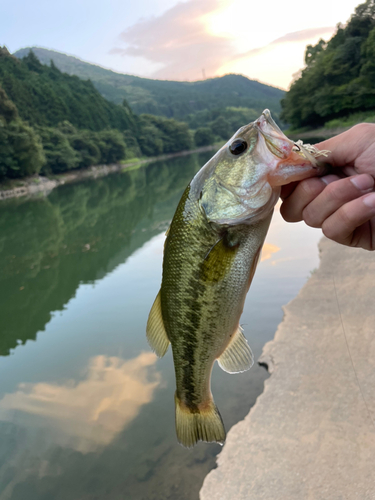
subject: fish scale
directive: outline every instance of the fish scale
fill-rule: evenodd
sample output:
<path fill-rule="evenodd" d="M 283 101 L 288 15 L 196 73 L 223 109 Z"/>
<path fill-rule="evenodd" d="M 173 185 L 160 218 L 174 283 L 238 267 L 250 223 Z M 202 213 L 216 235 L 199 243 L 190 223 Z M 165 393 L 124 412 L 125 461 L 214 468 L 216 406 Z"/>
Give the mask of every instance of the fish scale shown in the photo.
<path fill-rule="evenodd" d="M 161 293 L 161 307 L 164 324 L 168 337 L 172 345 L 177 387 L 176 398 L 193 413 L 213 403 L 210 388 L 210 379 L 213 363 L 221 354 L 225 345 L 229 340 L 229 335 L 237 329 L 247 290 L 250 268 L 255 256 L 263 243 L 271 216 L 264 222 L 251 226 L 242 225 L 231 230 L 239 241 L 236 247 L 224 249 L 225 256 L 220 255 L 209 266 L 205 264 L 212 251 L 221 241 L 221 236 L 208 222 L 195 197 L 189 197 L 190 185 L 183 196 L 170 227 L 165 244 Z M 211 276 L 207 276 L 206 268 L 209 268 Z M 219 275 L 220 279 L 213 278 L 215 273 Z M 259 226 L 264 228 L 259 232 Z"/>

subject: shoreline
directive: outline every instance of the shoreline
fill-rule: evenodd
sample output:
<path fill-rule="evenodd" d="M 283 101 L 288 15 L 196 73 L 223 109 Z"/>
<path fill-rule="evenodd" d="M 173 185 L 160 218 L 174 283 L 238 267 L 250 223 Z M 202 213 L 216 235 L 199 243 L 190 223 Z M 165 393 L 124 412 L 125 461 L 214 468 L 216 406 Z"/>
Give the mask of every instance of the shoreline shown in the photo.
<path fill-rule="evenodd" d="M 136 167 L 153 162 L 167 160 L 177 157 L 186 156 L 197 153 L 216 150 L 220 147 L 216 144 L 214 145 L 206 146 L 192 150 L 184 151 L 163 155 L 157 157 L 143 158 L 130 163 L 91 166 L 86 169 L 71 171 L 59 174 L 54 174 L 51 178 L 44 176 L 36 175 L 19 179 L 13 179 L 7 182 L 18 184 L 9 188 L 6 183 L 0 183 L 0 201 L 15 198 L 39 195 L 47 196 L 53 189 L 61 185 L 73 183 L 88 179 L 94 179 L 125 170 L 131 167 Z"/>
<path fill-rule="evenodd" d="M 144 158 L 129 163 L 91 166 L 86 169 L 75 170 L 49 176 L 36 175 L 19 179 L 8 179 L 4 182 L 0 182 L 0 201 L 8 199 L 30 196 L 41 195 L 46 196 L 55 188 L 62 185 L 77 182 L 88 179 L 93 179 L 104 176 L 124 170 L 130 167 L 137 167 L 152 162 L 166 160 L 177 157 L 218 149 L 221 145 L 216 144 L 181 152 L 162 155 L 156 157 Z M 351 128 L 352 127 L 341 127 L 332 129 L 322 128 L 306 132 L 296 133 L 295 137 L 299 139 L 320 138 L 323 140 L 339 134 Z M 293 132 L 286 134 L 289 136 L 294 136 Z"/>
<path fill-rule="evenodd" d="M 276 332 L 274 340 L 266 344 L 258 363 L 267 367 L 271 375 L 249 414 L 229 431 L 226 444 L 217 459 L 218 467 L 207 475 L 200 493 L 200 500 L 299 500 L 303 499 L 316 500 L 371 500 L 375 497 L 375 399 L 373 391 L 375 384 L 375 260 L 372 252 L 345 247 L 323 238 L 320 243 L 320 265 L 294 299 L 284 307 L 284 317 Z"/>

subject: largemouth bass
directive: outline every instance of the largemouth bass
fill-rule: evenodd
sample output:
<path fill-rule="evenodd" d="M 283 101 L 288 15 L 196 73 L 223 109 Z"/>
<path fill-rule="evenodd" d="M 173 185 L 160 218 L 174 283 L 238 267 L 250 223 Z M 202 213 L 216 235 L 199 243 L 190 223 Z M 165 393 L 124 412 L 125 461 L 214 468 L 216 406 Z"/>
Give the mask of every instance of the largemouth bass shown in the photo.
<path fill-rule="evenodd" d="M 222 419 L 213 399 L 210 388 L 211 370 L 216 359 L 222 369 L 229 373 L 236 373 L 248 370 L 253 365 L 253 356 L 239 323 L 248 289 L 252 280 L 271 219 L 274 206 L 278 200 L 282 185 L 320 174 L 322 168 L 315 158 L 319 153 L 311 148 L 305 149 L 301 144 L 297 145 L 287 138 L 273 121 L 269 111 L 265 110 L 255 122 L 241 128 L 195 176 L 183 194 L 167 234 L 164 249 L 163 272 L 161 288 L 152 307 L 147 324 L 147 336 L 150 346 L 159 357 L 163 356 L 171 343 L 173 354 L 177 387 L 175 395 L 177 439 L 183 446 L 190 447 L 200 441 L 224 443 L 226 435 Z"/>

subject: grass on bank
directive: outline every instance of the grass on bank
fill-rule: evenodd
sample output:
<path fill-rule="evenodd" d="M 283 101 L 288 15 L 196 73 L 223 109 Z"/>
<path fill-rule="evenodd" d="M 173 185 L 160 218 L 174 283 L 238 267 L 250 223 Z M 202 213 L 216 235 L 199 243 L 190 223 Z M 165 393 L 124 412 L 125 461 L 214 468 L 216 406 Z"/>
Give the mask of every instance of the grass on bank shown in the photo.
<path fill-rule="evenodd" d="M 300 134 L 312 133 L 310 134 L 313 135 L 315 130 L 323 130 L 342 129 L 351 127 L 359 123 L 375 123 L 375 114 L 374 110 L 366 112 L 360 112 L 354 113 L 345 117 L 333 119 L 326 122 L 319 129 L 315 129 L 311 127 L 303 127 L 296 129 L 290 128 L 284 131 L 285 135 L 289 136 L 290 135 L 297 136 Z"/>
<path fill-rule="evenodd" d="M 332 128 L 349 127 L 353 126 L 359 123 L 375 123 L 375 113 L 373 110 L 368 112 L 361 112 L 355 113 L 343 118 L 339 119 L 334 119 L 329 121 L 325 123 L 323 128 L 332 129 Z"/>

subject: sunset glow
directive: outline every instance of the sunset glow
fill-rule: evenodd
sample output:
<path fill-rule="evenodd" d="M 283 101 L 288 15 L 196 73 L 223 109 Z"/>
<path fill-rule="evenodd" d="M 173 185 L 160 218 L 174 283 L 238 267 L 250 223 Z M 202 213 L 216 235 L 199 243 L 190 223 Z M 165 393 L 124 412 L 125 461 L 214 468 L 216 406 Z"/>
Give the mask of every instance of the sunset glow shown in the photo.
<path fill-rule="evenodd" d="M 204 20 L 207 33 L 214 37 L 224 37 L 237 48 L 238 54 L 231 60 L 224 62 L 217 70 L 214 77 L 228 73 L 240 73 L 263 82 L 272 84 L 282 88 L 288 88 L 296 72 L 304 66 L 304 53 L 307 45 L 317 43 L 320 38 L 328 39 L 334 34 L 339 10 L 347 13 L 342 19 L 347 19 L 353 11 L 358 2 L 340 2 L 340 10 L 338 2 L 331 2 L 327 4 L 318 0 L 322 7 L 311 9 L 307 17 L 290 15 L 300 10 L 300 3 L 296 0 L 289 0 L 285 2 L 267 2 L 269 9 L 265 9 L 263 4 L 250 3 L 245 0 L 221 1 L 218 5 L 218 9 L 205 16 Z M 324 9 L 325 15 L 321 16 Z"/>
<path fill-rule="evenodd" d="M 321 37 L 327 40 L 333 35 L 337 23 L 345 23 L 360 2 L 356 0 L 317 0 L 308 9 L 297 0 L 250 2 L 246 0 L 189 0 L 182 2 L 171 0 L 160 0 L 153 2 L 142 0 L 132 5 L 116 0 L 109 0 L 105 8 L 102 3 L 85 1 L 78 3 L 69 0 L 63 5 L 51 3 L 48 11 L 43 8 L 44 2 L 37 0 L 30 11 L 27 2 L 18 2 L 16 10 L 10 2 L 0 20 L 0 44 L 6 44 L 11 51 L 28 46 L 39 46 L 67 53 L 118 72 L 159 79 L 178 80 L 199 80 L 234 72 L 283 88 L 288 88 L 295 73 L 303 67 L 305 47 L 309 44 L 316 44 Z M 75 16 L 70 16 L 70 10 L 75 11 Z M 46 30 L 45 26 L 52 26 L 52 30 Z M 43 17 L 38 14 L 39 10 L 43 10 Z M 85 19 L 85 23 L 78 21 L 81 17 Z"/>

